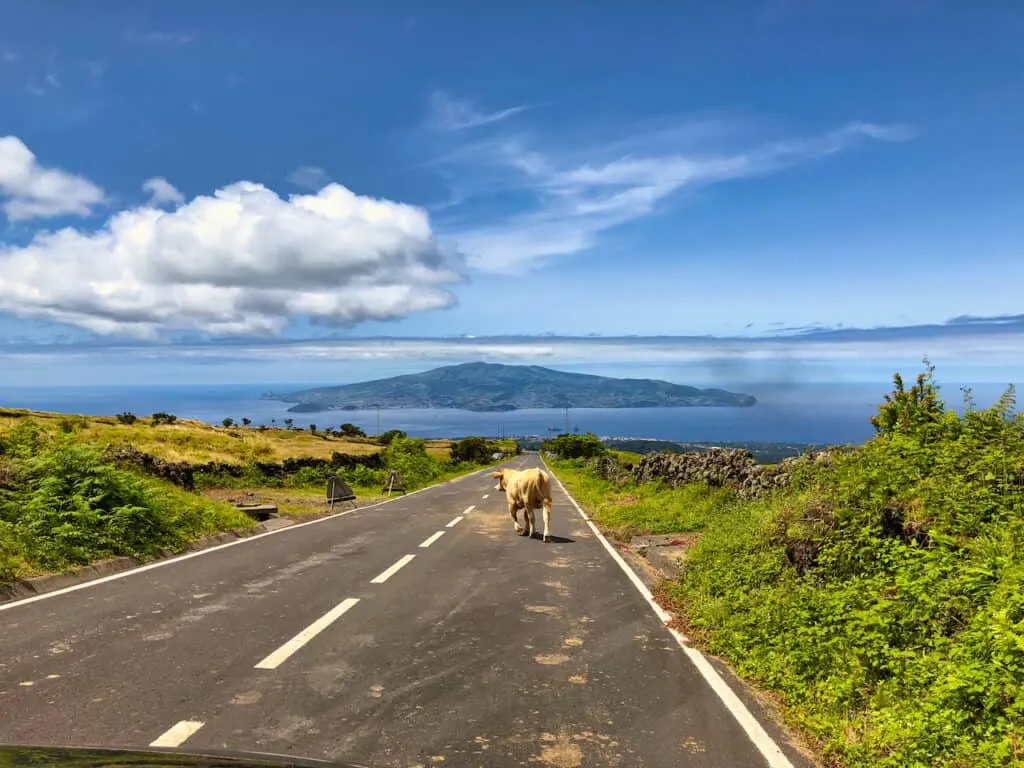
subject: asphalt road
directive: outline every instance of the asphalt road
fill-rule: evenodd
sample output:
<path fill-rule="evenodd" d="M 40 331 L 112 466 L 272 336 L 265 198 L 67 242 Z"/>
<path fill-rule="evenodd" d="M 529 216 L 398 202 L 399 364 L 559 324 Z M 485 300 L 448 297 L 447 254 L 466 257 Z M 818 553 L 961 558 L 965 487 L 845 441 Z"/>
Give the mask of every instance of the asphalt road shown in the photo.
<path fill-rule="evenodd" d="M 749 715 L 726 702 L 679 644 L 557 483 L 550 544 L 515 535 L 502 494 L 486 474 L 477 474 L 384 504 L 280 531 L 62 594 L 0 607 L 0 743 L 250 750 L 385 766 L 624 766 L 789 766 L 776 744 L 762 734 L 759 746 L 740 722 Z M 508 462 L 513 467 L 537 465 L 535 454 Z"/>

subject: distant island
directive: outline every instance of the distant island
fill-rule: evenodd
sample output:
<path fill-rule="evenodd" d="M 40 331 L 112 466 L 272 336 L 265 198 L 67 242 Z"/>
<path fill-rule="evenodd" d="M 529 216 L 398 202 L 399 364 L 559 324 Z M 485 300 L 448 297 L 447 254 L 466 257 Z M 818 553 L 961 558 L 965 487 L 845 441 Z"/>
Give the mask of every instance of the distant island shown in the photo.
<path fill-rule="evenodd" d="M 537 366 L 520 366 L 480 362 L 446 366 L 419 373 L 339 386 L 322 387 L 283 394 L 267 393 L 264 399 L 296 404 L 287 411 L 298 413 L 311 413 L 335 410 L 404 409 L 456 409 L 479 412 L 493 412 L 526 409 L 576 408 L 715 407 L 750 407 L 758 402 L 753 396 L 716 389 L 700 389 L 652 379 L 624 379 L 566 372 Z"/>

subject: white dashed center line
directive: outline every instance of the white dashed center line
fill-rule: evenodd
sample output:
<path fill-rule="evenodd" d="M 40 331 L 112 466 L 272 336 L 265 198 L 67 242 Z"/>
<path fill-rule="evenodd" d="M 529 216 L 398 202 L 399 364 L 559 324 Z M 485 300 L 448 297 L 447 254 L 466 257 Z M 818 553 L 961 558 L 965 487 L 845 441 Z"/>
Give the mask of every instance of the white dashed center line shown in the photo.
<path fill-rule="evenodd" d="M 359 598 L 347 598 L 311 624 L 290 640 L 281 646 L 254 666 L 260 669 L 275 669 L 287 659 L 359 602 Z"/>
<path fill-rule="evenodd" d="M 475 505 L 471 505 L 463 511 L 463 515 L 467 515 L 475 509 Z"/>
<path fill-rule="evenodd" d="M 407 554 L 400 559 L 386 570 L 370 581 L 373 584 L 381 584 L 385 582 L 398 571 L 414 559 L 415 555 Z"/>
<path fill-rule="evenodd" d="M 177 723 L 148 745 L 152 747 L 177 747 L 197 732 L 204 724 L 202 721 L 192 721 L 184 720 Z"/>
<path fill-rule="evenodd" d="M 451 528 L 458 524 L 463 518 L 462 514 L 452 519 L 445 527 Z"/>
<path fill-rule="evenodd" d="M 427 548 L 441 537 L 446 531 L 441 530 L 433 534 L 425 540 L 418 546 L 421 548 Z"/>
<path fill-rule="evenodd" d="M 484 494 L 482 498 L 485 500 L 488 499 L 490 494 L 488 493 L 489 494 Z"/>

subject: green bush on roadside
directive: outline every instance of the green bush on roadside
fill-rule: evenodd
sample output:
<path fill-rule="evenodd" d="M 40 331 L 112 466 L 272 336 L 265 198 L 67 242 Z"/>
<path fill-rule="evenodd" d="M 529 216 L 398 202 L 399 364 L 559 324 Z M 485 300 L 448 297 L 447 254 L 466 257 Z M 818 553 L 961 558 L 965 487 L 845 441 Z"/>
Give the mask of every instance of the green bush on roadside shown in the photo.
<path fill-rule="evenodd" d="M 252 525 L 250 518 L 230 507 L 179 490 L 167 484 L 106 463 L 96 448 L 77 442 L 73 434 L 60 434 L 43 441 L 39 428 L 30 420 L 0 435 L 0 457 L 4 464 L 4 481 L 0 487 L 0 580 L 9 580 L 22 570 L 58 570 L 108 557 L 124 555 L 146 558 L 167 550 L 177 550 L 204 533 Z"/>
<path fill-rule="evenodd" d="M 678 512 L 701 537 L 689 552 L 681 578 L 665 585 L 693 639 L 730 661 L 742 675 L 778 693 L 787 718 L 815 738 L 830 764 L 884 768 L 931 766 L 978 768 L 1024 764 L 1024 419 L 1015 413 L 1012 387 L 994 407 L 978 411 L 969 400 L 964 415 L 945 409 L 929 367 L 908 390 L 897 375 L 892 392 L 873 421 L 878 434 L 858 450 L 838 457 L 830 467 L 810 465 L 794 486 L 750 503 L 724 492 L 708 496 L 705 507 L 691 503 L 699 485 L 673 490 L 646 483 L 639 488 L 611 487 L 593 515 L 604 524 L 635 529 L 679 528 Z M 598 479 L 581 466 L 556 462 L 571 489 L 593 504 Z"/>

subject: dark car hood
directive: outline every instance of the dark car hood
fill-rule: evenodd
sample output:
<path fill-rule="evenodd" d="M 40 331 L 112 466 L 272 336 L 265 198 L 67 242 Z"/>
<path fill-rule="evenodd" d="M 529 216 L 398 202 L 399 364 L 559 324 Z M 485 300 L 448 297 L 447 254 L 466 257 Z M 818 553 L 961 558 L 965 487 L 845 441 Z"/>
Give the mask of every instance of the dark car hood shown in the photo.
<path fill-rule="evenodd" d="M 0 745 L 0 768 L 106 768 L 113 766 L 120 768 L 217 768 L 287 768 L 292 765 L 298 768 L 367 768 L 362 765 L 265 753 L 219 750 L 189 752 L 173 749 L 153 749 L 139 750 L 104 748 L 18 746 Z"/>

